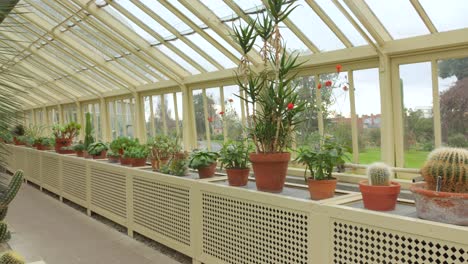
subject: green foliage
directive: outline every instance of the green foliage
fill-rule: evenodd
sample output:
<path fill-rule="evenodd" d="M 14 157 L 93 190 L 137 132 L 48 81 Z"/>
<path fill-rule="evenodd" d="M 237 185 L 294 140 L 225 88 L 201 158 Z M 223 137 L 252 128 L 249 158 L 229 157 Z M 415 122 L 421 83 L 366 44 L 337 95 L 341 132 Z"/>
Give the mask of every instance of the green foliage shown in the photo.
<path fill-rule="evenodd" d="M 42 137 L 38 139 L 38 140 L 42 146 L 48 146 L 50 147 L 55 145 L 55 139 L 53 138 L 46 137 Z"/>
<path fill-rule="evenodd" d="M 112 157 L 116 158 L 120 157 L 120 154 L 117 152 L 113 152 L 112 150 L 108 150 L 110 151 L 107 151 L 106 156 L 108 157 Z"/>
<path fill-rule="evenodd" d="M 23 258 L 13 251 L 8 251 L 1 256 L 0 257 L 0 264 L 24 264 L 26 263 Z"/>
<path fill-rule="evenodd" d="M 468 137 L 460 133 L 457 134 L 453 135 L 448 138 L 448 145 L 452 147 L 467 148 L 468 148 Z"/>
<path fill-rule="evenodd" d="M 86 150 L 85 146 L 82 142 L 81 140 L 79 143 L 72 146 L 72 150 L 77 151 L 82 151 Z"/>
<path fill-rule="evenodd" d="M 248 143 L 250 142 L 234 141 L 229 142 L 225 143 L 220 151 L 219 155 L 219 159 L 221 163 L 221 167 L 225 166 L 224 167 L 228 169 L 237 168 L 248 168 L 248 164 L 249 154 L 254 150 L 252 146 Z"/>
<path fill-rule="evenodd" d="M 179 143 L 178 137 L 162 135 L 158 135 L 148 140 L 148 144 L 150 151 L 150 158 L 158 160 L 171 158 L 175 153 L 180 152 L 182 148 Z"/>
<path fill-rule="evenodd" d="M 449 138 L 457 134 L 461 134 L 468 138 L 468 78 L 465 78 L 458 81 L 451 87 L 447 90 L 440 93 L 440 110 L 443 142 L 448 142 L 450 145 Z M 458 144 L 450 146 L 464 147 L 456 142 Z"/>
<path fill-rule="evenodd" d="M 94 143 L 94 138 L 92 135 L 92 128 L 91 119 L 91 115 L 90 113 L 86 113 L 85 116 L 86 120 L 85 127 L 85 134 L 84 145 L 85 149 L 88 149 L 90 145 Z"/>
<path fill-rule="evenodd" d="M 405 119 L 405 148 L 408 149 L 415 148 L 423 151 L 422 147 L 425 143 L 434 141 L 434 137 L 433 122 L 432 118 L 428 118 L 424 117 L 424 113 L 420 110 L 414 110 L 408 109 Z"/>
<path fill-rule="evenodd" d="M 179 154 L 173 156 L 169 162 L 165 165 L 162 166 L 160 170 L 163 173 L 170 174 L 178 176 L 183 176 L 187 175 L 188 171 L 188 163 L 187 159 L 188 155 L 185 151 L 184 153 L 177 153 Z"/>
<path fill-rule="evenodd" d="M 188 167 L 194 169 L 202 168 L 203 167 L 207 167 L 216 162 L 219 156 L 218 152 L 213 152 L 205 150 L 197 150 L 193 152 L 192 152 L 189 159 Z"/>
<path fill-rule="evenodd" d="M 335 139 L 329 136 L 325 136 L 314 149 L 307 147 L 302 147 L 297 151 L 298 155 L 295 161 L 306 165 L 304 176 L 307 181 L 306 174 L 307 169 L 310 169 L 311 178 L 318 180 L 332 179 L 332 172 L 336 166 L 340 171 L 342 166 L 345 162 L 345 158 L 350 159 L 344 154 L 348 150 L 344 147 L 338 143 L 337 143 Z"/>
<path fill-rule="evenodd" d="M 134 139 L 127 137 L 118 137 L 118 138 L 112 141 L 110 145 L 110 148 L 113 152 L 118 153 L 120 152 L 118 151 L 125 151 L 130 148 L 135 146 L 139 145 L 139 141 L 138 139 Z"/>
<path fill-rule="evenodd" d="M 0 209 L 8 207 L 9 204 L 14 198 L 18 192 L 23 182 L 23 171 L 21 170 L 17 170 L 13 176 L 8 186 L 7 190 L 0 195 Z"/>
<path fill-rule="evenodd" d="M 53 126 L 52 131 L 53 134 L 56 139 L 72 139 L 79 135 L 79 132 L 81 128 L 81 125 L 74 122 L 71 122 L 65 125 L 60 125 L 58 124 Z"/>
<path fill-rule="evenodd" d="M 439 61 L 438 66 L 439 72 L 439 76 L 442 78 L 447 78 L 452 76 L 456 76 L 458 80 L 460 80 L 466 77 L 468 77 L 468 58 L 464 58 L 462 59 L 448 59 Z"/>
<path fill-rule="evenodd" d="M 126 149 L 123 155 L 123 157 L 128 158 L 137 158 L 135 159 L 147 158 L 149 151 L 148 147 L 145 145 L 135 145 L 137 146 L 132 146 Z"/>
<path fill-rule="evenodd" d="M 390 185 L 390 181 L 391 171 L 389 166 L 384 163 L 377 162 L 368 166 L 367 171 L 367 173 L 369 185 L 378 186 L 388 186 Z"/>
<path fill-rule="evenodd" d="M 468 150 L 461 148 L 444 148 L 446 147 L 436 149 L 430 153 L 426 162 L 421 169 L 421 173 L 427 183 L 430 190 L 436 190 L 437 180 L 438 176 L 442 176 L 441 185 L 441 191 L 445 192 L 464 193 L 468 193 Z"/>
<path fill-rule="evenodd" d="M 11 143 L 13 141 L 13 137 L 11 133 L 8 131 L 3 131 L 1 132 L 0 133 L 0 139 L 4 140 L 3 141 L 7 143 Z"/>
<path fill-rule="evenodd" d="M 107 151 L 108 147 L 105 143 L 100 142 L 97 142 L 90 144 L 87 150 L 88 154 L 91 155 L 96 156 L 100 155 L 102 151 Z"/>
<path fill-rule="evenodd" d="M 11 132 L 13 136 L 17 137 L 22 136 L 26 135 L 25 134 L 25 130 L 23 125 L 19 124 L 15 126 Z"/>
<path fill-rule="evenodd" d="M 2 221 L 0 223 L 0 243 L 4 243 L 11 239 L 11 235 L 9 231 L 8 232 L 8 227 L 6 223 Z"/>

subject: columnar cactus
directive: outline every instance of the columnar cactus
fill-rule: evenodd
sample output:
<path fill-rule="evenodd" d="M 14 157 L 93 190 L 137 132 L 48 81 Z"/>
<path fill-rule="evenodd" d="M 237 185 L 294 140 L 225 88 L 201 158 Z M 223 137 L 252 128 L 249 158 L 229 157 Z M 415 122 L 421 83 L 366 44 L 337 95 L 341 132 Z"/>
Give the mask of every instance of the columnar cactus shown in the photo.
<path fill-rule="evenodd" d="M 8 207 L 4 207 L 6 208 L 0 209 L 0 221 L 3 221 L 5 219 L 8 209 Z"/>
<path fill-rule="evenodd" d="M 0 195 L 0 209 L 2 209 L 6 208 L 16 195 L 20 188 L 23 181 L 23 170 L 19 170 L 15 172 L 15 173 L 9 184 L 8 188 L 5 192 Z"/>
<path fill-rule="evenodd" d="M 11 237 L 11 235 L 9 231 L 8 232 L 8 227 L 6 223 L 2 221 L 1 223 L 0 221 L 0 243 L 3 243 L 8 241 Z"/>
<path fill-rule="evenodd" d="M 24 259 L 15 252 L 13 251 L 9 251 L 5 253 L 0 257 L 0 264 L 25 264 L 25 263 Z"/>
<path fill-rule="evenodd" d="M 368 166 L 367 173 L 369 184 L 369 185 L 378 186 L 389 186 L 390 184 L 390 176 L 391 174 L 390 167 L 383 163 L 374 163 Z"/>
<path fill-rule="evenodd" d="M 428 190 L 436 190 L 437 180 L 438 176 L 441 176 L 441 187 L 440 191 L 445 192 L 464 193 L 468 193 L 468 150 L 460 148 L 447 148 L 445 147 L 436 149 L 430 153 L 426 162 L 422 168 L 421 173 L 427 183 Z"/>

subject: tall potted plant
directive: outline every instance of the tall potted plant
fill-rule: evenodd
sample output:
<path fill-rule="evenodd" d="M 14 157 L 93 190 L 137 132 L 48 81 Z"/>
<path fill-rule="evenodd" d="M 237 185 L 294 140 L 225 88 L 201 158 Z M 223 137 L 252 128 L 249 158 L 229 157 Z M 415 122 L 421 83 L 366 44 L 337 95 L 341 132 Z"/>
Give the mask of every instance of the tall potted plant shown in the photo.
<path fill-rule="evenodd" d="M 245 142 L 238 141 L 236 142 L 229 142 L 225 143 L 220 151 L 219 155 L 220 155 L 219 161 L 221 162 L 221 168 L 225 166 L 229 184 L 231 186 L 243 186 L 247 185 L 248 181 L 248 177 L 250 172 L 248 165 L 249 153 L 253 150 L 252 146 Z"/>
<path fill-rule="evenodd" d="M 243 50 L 237 72 L 237 83 L 243 92 L 244 96 L 238 96 L 245 102 L 247 113 L 251 113 L 247 119 L 247 128 L 248 134 L 255 144 L 256 152 L 250 154 L 250 160 L 252 164 L 258 190 L 272 192 L 281 192 L 285 181 L 290 155 L 287 151 L 295 128 L 301 121 L 298 114 L 304 110 L 305 102 L 299 98 L 293 81 L 296 76 L 293 72 L 300 65 L 297 60 L 298 55 L 288 54 L 280 31 L 280 23 L 285 20 L 296 7 L 295 1 L 283 0 L 268 0 L 266 4 L 266 15 L 251 21 L 245 26 L 234 27 L 234 38 Z M 258 73 L 251 69 L 252 65 L 248 55 L 252 49 L 257 38 L 261 39 L 263 45 L 260 52 L 264 63 L 264 70 Z"/>
<path fill-rule="evenodd" d="M 345 149 L 332 138 L 327 136 L 320 140 L 320 144 L 313 149 L 307 147 L 303 147 L 299 149 L 296 161 L 306 165 L 304 176 L 309 188 L 311 199 L 315 200 L 319 200 L 333 197 L 335 192 L 337 181 L 332 175 L 335 168 L 340 169 L 345 162 L 344 158 L 347 158 L 345 154 Z M 310 177 L 305 176 L 308 168 L 310 172 Z"/>
<path fill-rule="evenodd" d="M 426 182 L 415 183 L 410 188 L 414 195 L 418 217 L 425 219 L 446 223 L 468 226 L 468 150 L 461 148 L 439 148 L 430 153 L 426 162 L 421 169 L 421 173 Z"/>
<path fill-rule="evenodd" d="M 92 135 L 92 134 L 91 113 L 86 113 L 85 116 L 86 121 L 85 126 L 84 150 L 84 152 L 83 156 L 86 158 L 91 158 L 91 155 L 89 155 L 87 149 L 88 151 L 89 146 L 94 143 L 94 138 Z"/>
<path fill-rule="evenodd" d="M 72 151 L 74 150 L 63 150 L 63 147 L 67 147 L 71 146 L 72 143 L 74 138 L 79 135 L 79 130 L 81 129 L 81 125 L 74 122 L 71 122 L 63 126 L 59 125 L 55 125 L 52 129 L 54 137 L 55 137 L 55 149 L 57 153 L 65 154 L 74 152 Z"/>

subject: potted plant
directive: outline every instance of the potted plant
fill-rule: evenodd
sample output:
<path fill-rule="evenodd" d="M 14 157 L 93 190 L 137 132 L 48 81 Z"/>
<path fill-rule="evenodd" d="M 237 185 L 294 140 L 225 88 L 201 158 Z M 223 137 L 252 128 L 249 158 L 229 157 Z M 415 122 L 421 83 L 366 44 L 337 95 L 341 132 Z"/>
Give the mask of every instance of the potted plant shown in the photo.
<path fill-rule="evenodd" d="M 122 137 L 117 139 L 119 143 L 119 148 L 115 150 L 115 145 L 114 147 L 114 151 L 118 150 L 116 151 L 121 155 L 120 160 L 120 164 L 125 166 L 129 166 L 132 165 L 132 158 L 128 150 L 138 145 L 139 145 L 139 143 L 138 139 L 132 139 Z"/>
<path fill-rule="evenodd" d="M 180 176 L 184 176 L 188 174 L 188 163 L 187 159 L 189 155 L 188 154 L 187 152 L 177 152 L 169 161 L 167 164 L 161 166 L 160 171 L 160 172 L 173 175 Z"/>
<path fill-rule="evenodd" d="M 25 130 L 23 125 L 19 124 L 20 125 L 16 125 L 11 132 L 11 133 L 13 137 L 13 141 L 15 145 L 25 145 L 25 142 L 21 140 L 24 140 Z"/>
<path fill-rule="evenodd" d="M 391 172 L 390 167 L 383 163 L 377 163 L 370 164 L 367 171 L 368 180 L 364 180 L 359 183 L 359 187 L 362 194 L 365 209 L 380 211 L 387 211 L 394 210 L 396 205 L 398 196 L 400 192 L 400 184 L 390 180 Z"/>
<path fill-rule="evenodd" d="M 189 159 L 188 167 L 193 169 L 197 169 L 200 179 L 207 178 L 214 176 L 219 155 L 218 153 L 205 150 L 197 150 L 192 152 Z"/>
<path fill-rule="evenodd" d="M 84 151 L 83 156 L 86 158 L 91 158 L 91 155 L 89 155 L 87 149 L 88 151 L 89 146 L 94 143 L 94 138 L 92 135 L 92 134 L 91 113 L 86 113 L 85 116 L 86 121 L 85 126 L 85 130 L 84 147 Z"/>
<path fill-rule="evenodd" d="M 108 149 L 107 145 L 101 142 L 95 142 L 88 147 L 87 152 L 90 156 L 91 155 L 93 159 L 105 159 L 106 157 L 106 153 Z"/>
<path fill-rule="evenodd" d="M 110 150 L 106 152 L 108 153 L 106 154 L 109 162 L 112 163 L 119 163 L 120 159 L 120 155 L 121 154 L 113 152 L 110 148 Z"/>
<path fill-rule="evenodd" d="M 176 152 L 180 151 L 180 149 L 176 138 L 164 135 L 158 135 L 148 140 L 148 145 L 150 149 L 149 157 L 150 157 L 153 170 L 155 171 L 159 170 L 162 166 L 166 165 L 168 162 Z"/>
<path fill-rule="evenodd" d="M 43 137 L 41 137 L 36 140 L 36 146 L 37 150 L 47 150 L 51 149 L 54 145 L 55 143 L 55 139 L 53 138 Z"/>
<path fill-rule="evenodd" d="M 84 151 L 86 150 L 85 146 L 82 142 L 81 140 L 80 142 L 72 146 L 73 151 L 77 152 L 76 153 L 76 156 L 79 157 L 84 157 Z"/>
<path fill-rule="evenodd" d="M 296 86 L 293 81 L 296 77 L 295 70 L 300 64 L 297 59 L 299 54 L 289 54 L 282 39 L 280 31 L 280 25 L 296 7 L 295 1 L 281 0 L 270 0 L 266 2 L 266 11 L 262 18 L 253 19 L 244 26 L 234 27 L 234 38 L 241 48 L 242 54 L 236 75 L 236 81 L 243 93 L 239 97 L 243 100 L 246 107 L 247 113 L 251 113 L 247 120 L 247 132 L 255 145 L 256 151 L 249 156 L 255 176 L 257 189 L 261 191 L 276 192 L 282 192 L 291 155 L 288 151 L 294 130 L 301 121 L 300 114 L 305 109 L 305 101 L 301 99 L 296 91 Z M 256 42 L 259 37 L 263 45 L 260 51 L 265 68 L 260 72 L 253 70 L 248 54 Z"/>
<path fill-rule="evenodd" d="M 5 131 L 0 134 L 0 138 L 3 143 L 9 144 L 13 142 L 13 137 L 11 133 L 12 132 L 6 131 Z"/>
<path fill-rule="evenodd" d="M 421 173 L 424 178 L 425 182 L 414 183 L 410 188 L 414 195 L 418 217 L 425 219 L 446 223 L 468 226 L 468 150 L 461 148 L 450 148 L 444 147 L 436 149 L 429 154 L 426 162 L 421 169 Z"/>
<path fill-rule="evenodd" d="M 132 146 L 134 146 L 136 141 L 130 138 L 126 137 L 119 137 L 117 138 L 111 142 L 110 147 L 110 149 L 115 153 L 119 153 L 117 154 L 123 155 L 125 148 Z"/>
<path fill-rule="evenodd" d="M 345 154 L 345 148 L 336 142 L 336 140 L 329 136 L 325 136 L 313 150 L 307 147 L 303 147 L 299 149 L 297 158 L 294 160 L 306 166 L 305 168 L 304 177 L 308 186 L 311 198 L 314 200 L 319 200 L 333 197 L 335 192 L 337 181 L 332 175 L 335 168 L 340 169 L 345 162 L 344 158 L 347 158 Z M 309 169 L 310 177 L 306 176 L 307 169 Z"/>
<path fill-rule="evenodd" d="M 55 138 L 55 148 L 56 152 L 62 154 L 66 154 L 73 153 L 73 150 L 65 150 L 61 148 L 71 146 L 72 143 L 74 138 L 79 135 L 79 132 L 81 128 L 81 125 L 74 122 L 71 122 L 63 126 L 59 125 L 55 125 L 52 129 L 53 134 Z"/>
<path fill-rule="evenodd" d="M 143 145 L 137 145 L 129 148 L 125 150 L 124 155 L 129 157 L 131 160 L 131 166 L 134 167 L 138 167 L 145 166 L 146 164 L 147 157 L 149 153 L 147 146 Z"/>
<path fill-rule="evenodd" d="M 221 163 L 221 168 L 225 167 L 228 178 L 229 186 L 245 186 L 248 182 L 248 178 L 250 170 L 248 166 L 248 162 L 249 154 L 253 149 L 251 145 L 247 142 L 236 141 L 238 142 L 229 142 L 225 143 L 220 151 L 219 156 L 220 156 L 219 160 Z"/>

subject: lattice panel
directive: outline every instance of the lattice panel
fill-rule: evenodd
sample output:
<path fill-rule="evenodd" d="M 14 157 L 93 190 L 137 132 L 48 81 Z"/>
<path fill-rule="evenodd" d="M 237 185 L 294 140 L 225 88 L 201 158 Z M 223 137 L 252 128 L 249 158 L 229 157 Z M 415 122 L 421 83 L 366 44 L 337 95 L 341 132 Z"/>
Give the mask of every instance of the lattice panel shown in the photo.
<path fill-rule="evenodd" d="M 27 152 L 27 160 L 28 164 L 26 173 L 27 173 L 26 177 L 35 179 L 38 181 L 40 181 L 40 158 L 38 153 L 34 152 Z"/>
<path fill-rule="evenodd" d="M 126 218 L 126 178 L 124 174 L 121 174 L 104 169 L 95 168 L 91 167 L 91 200 L 92 204 L 98 207 L 106 210 L 112 213 L 121 217 Z"/>
<path fill-rule="evenodd" d="M 203 193 L 202 199 L 203 203 L 202 217 L 203 221 L 203 253 L 210 255 L 228 263 L 263 264 L 294 263 L 303 264 L 308 263 L 307 251 L 309 251 L 308 216 L 305 212 L 233 198 L 217 194 Z"/>
<path fill-rule="evenodd" d="M 464 263 L 468 263 L 468 247 L 454 244 L 449 242 L 433 238 L 424 237 L 406 233 L 402 233 L 392 230 L 365 225 L 344 221 L 334 221 L 332 225 L 333 249 L 333 263 L 337 264 L 360 263 L 366 263 L 370 264 L 379 263 L 387 264 L 400 263 L 425 264 L 430 263 L 459 264 Z"/>
<path fill-rule="evenodd" d="M 189 246 L 190 246 L 190 202 L 189 198 L 190 192 L 188 188 L 182 187 L 136 177 L 135 175 L 133 183 L 134 205 L 134 222 L 162 235 L 166 237 Z"/>
<path fill-rule="evenodd" d="M 86 202 L 86 168 L 84 164 L 80 163 L 63 160 L 62 167 L 63 171 L 62 190 L 66 193 L 70 195 L 80 199 Z"/>
<path fill-rule="evenodd" d="M 57 189 L 59 188 L 59 162 L 58 158 L 53 157 L 43 156 L 42 159 L 42 183 L 46 184 Z"/>

